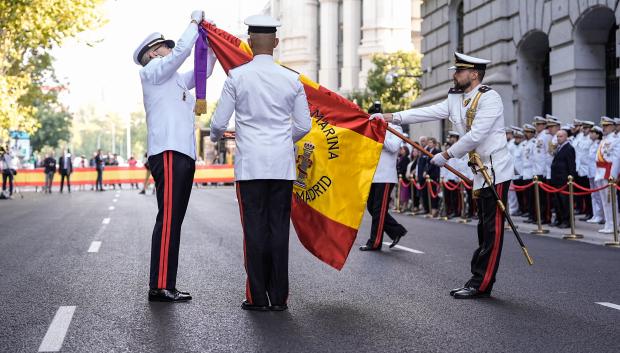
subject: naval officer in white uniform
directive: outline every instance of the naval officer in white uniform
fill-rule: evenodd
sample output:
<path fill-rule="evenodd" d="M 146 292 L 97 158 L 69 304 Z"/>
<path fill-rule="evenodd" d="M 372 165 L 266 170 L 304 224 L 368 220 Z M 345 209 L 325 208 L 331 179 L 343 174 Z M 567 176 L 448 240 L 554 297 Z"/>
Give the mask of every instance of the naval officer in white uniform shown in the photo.
<path fill-rule="evenodd" d="M 152 236 L 149 301 L 184 301 L 192 299 L 190 294 L 176 290 L 176 280 L 181 228 L 191 191 L 195 167 L 196 151 L 194 131 L 194 108 L 195 98 L 189 91 L 195 86 L 193 70 L 180 75 L 177 71 L 190 54 L 198 36 L 198 26 L 204 19 L 204 11 L 194 11 L 191 16 L 191 22 L 175 45 L 174 41 L 165 39 L 160 33 L 152 33 L 135 50 L 133 57 L 135 63 L 142 66 L 139 72 L 143 90 L 143 99 L 146 113 L 147 127 L 148 161 L 155 182 L 157 194 L 158 212 Z M 207 77 L 211 75 L 215 61 L 215 56 L 209 47 Z"/>
<path fill-rule="evenodd" d="M 245 266 L 247 274 L 246 299 L 242 304 L 242 309 L 263 311 L 272 310 L 279 311 L 287 309 L 288 287 L 288 246 L 293 182 L 296 178 L 294 144 L 310 131 L 311 121 L 306 95 L 298 75 L 274 62 L 273 51 L 278 44 L 276 29 L 281 24 L 270 16 L 256 15 L 246 19 L 245 24 L 249 26 L 249 44 L 255 57 L 249 63 L 230 70 L 211 124 L 211 140 L 215 142 L 224 134 L 234 110 L 235 114 L 236 154 L 234 164 L 236 186 L 244 236 Z"/>
<path fill-rule="evenodd" d="M 482 298 L 490 296 L 499 263 L 503 241 L 504 227 L 504 215 L 497 205 L 496 200 L 490 188 L 494 187 L 506 205 L 508 190 L 513 177 L 513 166 L 512 157 L 507 148 L 503 110 L 503 105 L 500 95 L 489 87 L 482 84 L 488 60 L 473 57 L 455 52 L 455 62 L 453 79 L 455 87 L 449 91 L 447 99 L 440 103 L 428 107 L 412 109 L 391 114 L 384 114 L 375 116 L 397 124 L 409 124 L 448 119 L 462 136 L 459 140 L 446 151 L 436 154 L 431 163 L 442 167 L 450 158 L 460 158 L 470 152 L 477 152 L 494 179 L 493 184 L 487 186 L 480 171 L 474 175 L 474 189 L 479 195 L 479 220 L 478 231 L 479 247 L 474 253 L 471 263 L 472 278 L 462 287 L 454 290 L 449 293 L 458 299 Z M 470 110 L 473 120 L 467 118 L 465 113 Z"/>
<path fill-rule="evenodd" d="M 383 236 L 384 232 L 393 240 L 388 248 L 393 248 L 408 231 L 389 214 L 390 195 L 397 182 L 399 182 L 397 174 L 397 158 L 401 144 L 401 140 L 395 135 L 388 131 L 386 133 L 382 151 L 375 172 L 367 201 L 367 210 L 371 215 L 372 219 L 370 236 L 366 244 L 360 247 L 360 251 L 374 251 L 381 250 L 383 241 Z M 371 114 L 382 112 L 380 102 L 375 102 L 368 112 Z M 399 132 L 404 133 L 400 126 L 391 124 L 390 126 Z"/>

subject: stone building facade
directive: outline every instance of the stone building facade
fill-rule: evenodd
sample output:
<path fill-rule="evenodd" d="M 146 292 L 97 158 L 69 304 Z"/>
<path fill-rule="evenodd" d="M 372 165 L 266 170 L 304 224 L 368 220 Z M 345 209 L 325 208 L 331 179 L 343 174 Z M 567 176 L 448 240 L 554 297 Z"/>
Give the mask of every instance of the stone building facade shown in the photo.
<path fill-rule="evenodd" d="M 504 102 L 504 113 L 507 125 L 531 122 L 533 116 L 549 113 L 568 123 L 575 118 L 598 121 L 601 115 L 619 117 L 618 58 L 618 24 L 620 20 L 619 0 L 424 0 L 421 9 L 422 20 L 421 31 L 424 75 L 422 79 L 423 93 L 412 105 L 425 106 L 445 99 L 448 89 L 452 86 L 451 73 L 448 69 L 453 60 L 453 52 L 458 49 L 467 54 L 493 60 L 483 81 L 499 92 Z M 440 136 L 451 127 L 438 123 L 428 123 L 412 130 L 412 134 Z"/>
<path fill-rule="evenodd" d="M 400 50 L 420 50 L 420 31 L 421 21 L 420 14 L 421 0 L 270 0 L 264 11 L 281 20 L 282 26 L 277 33 L 281 43 L 276 50 L 276 57 L 281 63 L 301 72 L 330 89 L 345 94 L 354 90 L 364 88 L 368 71 L 371 67 L 371 58 L 373 54 L 394 52 Z"/>

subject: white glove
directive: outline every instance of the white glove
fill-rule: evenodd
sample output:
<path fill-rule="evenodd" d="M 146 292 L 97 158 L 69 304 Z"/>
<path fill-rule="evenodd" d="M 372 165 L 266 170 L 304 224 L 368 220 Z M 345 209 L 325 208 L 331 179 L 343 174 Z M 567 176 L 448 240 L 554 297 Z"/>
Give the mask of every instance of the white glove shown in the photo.
<path fill-rule="evenodd" d="M 435 154 L 433 158 L 431 159 L 431 163 L 439 167 L 442 167 L 447 163 L 448 159 L 447 159 L 442 155 L 444 154 L 440 152 L 440 153 Z"/>
<path fill-rule="evenodd" d="M 369 120 L 373 120 L 375 119 L 385 121 L 385 120 L 382 113 L 375 113 L 370 115 Z"/>
<path fill-rule="evenodd" d="M 196 10 L 192 12 L 191 16 L 191 20 L 196 21 L 199 25 L 204 19 L 204 11 L 200 10 Z"/>

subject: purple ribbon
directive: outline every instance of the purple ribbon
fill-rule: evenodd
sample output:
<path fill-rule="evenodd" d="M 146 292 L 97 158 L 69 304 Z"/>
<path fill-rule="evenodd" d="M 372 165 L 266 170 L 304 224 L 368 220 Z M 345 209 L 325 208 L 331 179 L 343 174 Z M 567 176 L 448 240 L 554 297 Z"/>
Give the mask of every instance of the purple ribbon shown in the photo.
<path fill-rule="evenodd" d="M 207 37 L 207 31 L 202 28 L 202 26 L 199 26 L 199 36 L 195 43 L 194 62 L 194 72 L 195 86 L 196 98 L 204 100 L 206 99 L 207 60 L 208 56 Z"/>

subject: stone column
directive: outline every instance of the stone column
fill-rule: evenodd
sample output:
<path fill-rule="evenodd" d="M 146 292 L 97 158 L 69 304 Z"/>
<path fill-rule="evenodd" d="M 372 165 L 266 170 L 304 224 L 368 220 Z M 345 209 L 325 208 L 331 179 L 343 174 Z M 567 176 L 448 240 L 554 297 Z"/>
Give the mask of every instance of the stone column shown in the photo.
<path fill-rule="evenodd" d="M 277 32 L 280 39 L 279 50 L 279 59 L 281 63 L 308 76 L 311 80 L 318 81 L 318 23 L 318 17 L 319 7 L 318 0 L 279 0 L 279 5 L 282 25 Z"/>
<path fill-rule="evenodd" d="M 320 56 L 319 83 L 330 90 L 337 90 L 338 88 L 338 0 L 320 0 Z"/>
<path fill-rule="evenodd" d="M 343 0 L 343 64 L 342 73 L 341 92 L 350 92 L 359 88 L 359 83 L 360 61 L 358 51 L 360 45 L 361 33 L 361 0 Z"/>
<path fill-rule="evenodd" d="M 374 53 L 390 53 L 400 50 L 408 51 L 412 49 L 411 38 L 411 30 L 412 26 L 411 15 L 411 0 L 363 0 L 363 15 L 362 40 L 358 52 L 361 58 L 361 70 L 359 76 L 359 85 L 365 88 L 368 71 L 372 68 L 371 60 Z"/>

